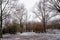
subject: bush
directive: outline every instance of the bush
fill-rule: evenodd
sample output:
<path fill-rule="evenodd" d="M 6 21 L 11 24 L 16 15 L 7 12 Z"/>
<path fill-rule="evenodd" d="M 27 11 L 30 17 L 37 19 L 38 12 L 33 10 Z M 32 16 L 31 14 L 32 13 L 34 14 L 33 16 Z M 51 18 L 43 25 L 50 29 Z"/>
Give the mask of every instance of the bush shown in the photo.
<path fill-rule="evenodd" d="M 5 25 L 5 28 L 3 28 L 3 34 L 7 33 L 14 34 L 17 32 L 17 24 L 14 20 L 12 23 L 7 22 Z"/>
<path fill-rule="evenodd" d="M 25 29 L 22 27 L 18 26 L 17 29 L 17 31 L 23 33 L 21 32 L 25 32 Z"/>
<path fill-rule="evenodd" d="M 13 23 L 7 23 L 5 24 L 5 28 L 3 28 L 3 34 L 8 33 L 12 34 L 16 34 L 18 32 L 22 32 L 20 33 L 24 32 L 24 30 L 22 26 L 20 28 L 20 24 L 16 23 L 16 21 L 11 22 Z"/>
<path fill-rule="evenodd" d="M 3 29 L 3 34 L 8 33 L 12 34 L 16 34 L 17 32 L 21 32 L 21 33 L 25 31 L 23 28 L 18 25 L 17 27 L 16 24 L 14 25 L 5 26 L 7 27 Z"/>
<path fill-rule="evenodd" d="M 43 28 L 43 27 L 42 23 L 38 23 L 40 22 L 36 23 L 34 23 L 27 25 L 30 27 L 26 28 L 35 32 L 39 33 L 44 31 Z"/>
<path fill-rule="evenodd" d="M 18 31 L 17 30 L 16 26 L 12 25 L 11 26 L 7 26 L 7 27 L 3 29 L 3 34 L 7 33 L 14 34 Z"/>

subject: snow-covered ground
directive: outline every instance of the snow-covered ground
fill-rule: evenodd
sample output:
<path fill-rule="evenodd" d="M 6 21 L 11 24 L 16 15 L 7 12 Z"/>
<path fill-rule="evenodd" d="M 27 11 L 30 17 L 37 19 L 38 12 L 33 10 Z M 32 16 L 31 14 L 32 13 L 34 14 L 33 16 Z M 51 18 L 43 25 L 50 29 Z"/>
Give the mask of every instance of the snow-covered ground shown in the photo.
<path fill-rule="evenodd" d="M 24 36 L 30 36 L 37 35 L 37 33 L 33 32 L 23 32 L 23 33 L 19 35 Z"/>
<path fill-rule="evenodd" d="M 47 33 L 57 34 L 60 34 L 60 30 L 58 29 L 49 29 L 48 28 Z"/>
<path fill-rule="evenodd" d="M 3 35 L 3 38 L 1 38 L 1 40 L 60 40 L 60 33 L 58 33 L 59 31 L 56 28 L 55 30 L 51 30 L 50 28 L 48 31 L 50 30 L 51 31 L 51 33 L 35 33 L 35 32 L 24 32 L 24 33 L 18 33 L 14 35 L 14 34 L 5 34 L 5 35 Z M 54 32 L 52 33 L 52 32 Z"/>

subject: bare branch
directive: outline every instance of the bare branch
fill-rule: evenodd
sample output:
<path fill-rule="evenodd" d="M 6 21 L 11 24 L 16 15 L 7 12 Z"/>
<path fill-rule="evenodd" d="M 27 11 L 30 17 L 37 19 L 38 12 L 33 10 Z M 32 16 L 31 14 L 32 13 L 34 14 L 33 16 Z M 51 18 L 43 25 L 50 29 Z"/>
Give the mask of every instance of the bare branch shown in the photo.
<path fill-rule="evenodd" d="M 9 12 L 10 14 L 10 10 L 6 16 L 5 14 L 2 20 L 6 19 L 9 15 L 10 16 Z"/>
<path fill-rule="evenodd" d="M 32 12 L 38 17 L 41 21 L 41 19 L 37 13 L 36 12 Z"/>
<path fill-rule="evenodd" d="M 3 9 L 2 8 L 2 12 L 3 12 L 9 1 L 10 0 L 8 0 L 5 5 Z"/>

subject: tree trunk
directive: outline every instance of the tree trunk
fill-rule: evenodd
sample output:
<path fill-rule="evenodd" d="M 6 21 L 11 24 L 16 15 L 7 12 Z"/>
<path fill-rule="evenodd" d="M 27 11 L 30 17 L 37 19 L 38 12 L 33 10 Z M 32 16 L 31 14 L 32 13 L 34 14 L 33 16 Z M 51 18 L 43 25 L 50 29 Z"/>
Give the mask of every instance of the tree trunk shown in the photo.
<path fill-rule="evenodd" d="M 1 21 L 0 26 L 0 38 L 2 38 L 2 8 L 1 10 L 1 16 L 0 23 Z"/>
<path fill-rule="evenodd" d="M 44 26 L 43 31 L 46 32 L 46 27 L 45 18 L 43 18 L 43 28 Z"/>

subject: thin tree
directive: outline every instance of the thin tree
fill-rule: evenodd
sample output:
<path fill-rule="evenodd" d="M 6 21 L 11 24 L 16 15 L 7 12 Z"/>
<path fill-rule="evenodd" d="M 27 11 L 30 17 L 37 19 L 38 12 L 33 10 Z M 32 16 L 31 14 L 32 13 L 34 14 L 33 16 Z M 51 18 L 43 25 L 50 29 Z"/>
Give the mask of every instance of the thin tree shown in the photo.
<path fill-rule="evenodd" d="M 0 38 L 2 38 L 2 14 L 1 7 L 2 1 L 0 0 Z"/>
<path fill-rule="evenodd" d="M 6 14 L 5 9 L 9 1 L 10 0 L 7 0 L 7 1 L 4 7 L 2 9 L 2 4 L 3 4 L 2 0 L 0 2 L 1 9 L 0 18 L 1 26 L 0 24 L 1 34 L 2 32 L 2 24 L 3 20 L 7 18 L 8 15 L 9 17 L 9 13 L 10 13 L 9 11 L 7 15 Z M 2 33 L 1 36 L 2 38 Z"/>

